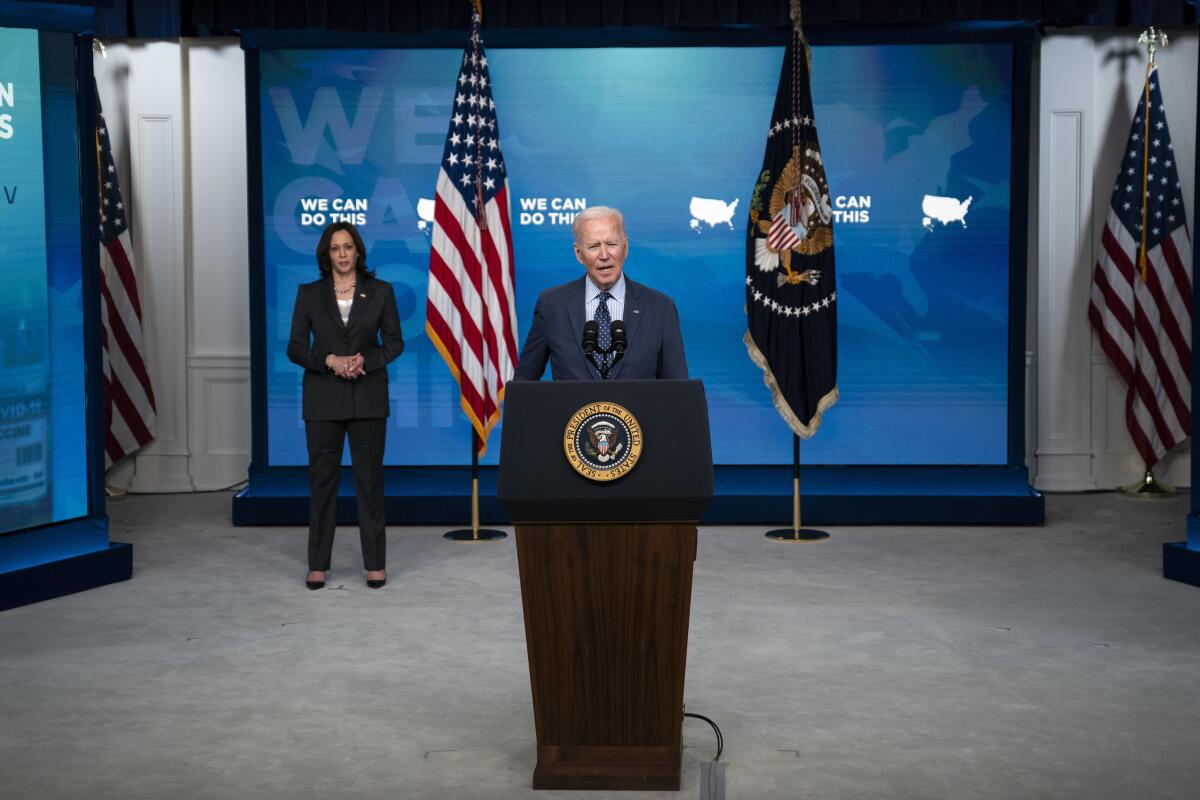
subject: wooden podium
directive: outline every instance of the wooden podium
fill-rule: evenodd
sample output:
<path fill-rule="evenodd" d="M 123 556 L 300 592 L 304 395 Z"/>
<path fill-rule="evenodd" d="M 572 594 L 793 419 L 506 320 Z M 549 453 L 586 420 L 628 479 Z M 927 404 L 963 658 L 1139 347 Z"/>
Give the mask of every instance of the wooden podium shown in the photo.
<path fill-rule="evenodd" d="M 532 785 L 536 789 L 678 790 L 680 782 L 684 679 L 697 522 L 711 498 L 713 477 L 706 402 L 700 381 L 630 381 L 626 382 L 514 382 L 507 385 L 498 498 L 515 527 L 537 741 L 537 758 Z M 605 443 L 622 444 L 607 419 L 633 419 L 626 427 L 626 448 L 609 457 L 609 465 L 640 443 L 636 464 L 615 479 L 598 480 L 580 473 L 568 457 L 568 428 L 573 428 L 584 461 L 596 453 L 587 426 L 597 426 Z"/>

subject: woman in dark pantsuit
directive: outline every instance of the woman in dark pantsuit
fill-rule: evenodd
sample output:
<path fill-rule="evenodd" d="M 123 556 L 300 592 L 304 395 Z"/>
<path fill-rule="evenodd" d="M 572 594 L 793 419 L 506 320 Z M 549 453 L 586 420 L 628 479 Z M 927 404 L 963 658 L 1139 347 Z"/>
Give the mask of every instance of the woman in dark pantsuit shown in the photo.
<path fill-rule="evenodd" d="M 387 364 L 401 354 L 404 345 L 392 286 L 368 272 L 362 240 L 353 224 L 337 221 L 325 229 L 315 251 L 322 278 L 298 288 L 287 353 L 290 360 L 304 368 L 302 398 L 309 458 L 310 504 L 307 587 L 313 589 L 323 588 L 330 563 L 336 516 L 336 504 L 343 443 L 348 437 L 355 481 L 360 536 L 368 587 L 379 588 L 386 583 L 383 462 L 386 420 L 389 414 Z"/>

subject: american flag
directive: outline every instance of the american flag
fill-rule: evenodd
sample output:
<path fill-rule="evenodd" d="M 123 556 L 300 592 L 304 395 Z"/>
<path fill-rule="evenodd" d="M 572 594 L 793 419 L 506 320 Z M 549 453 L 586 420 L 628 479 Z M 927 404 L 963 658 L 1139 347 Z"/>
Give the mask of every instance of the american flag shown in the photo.
<path fill-rule="evenodd" d="M 486 55 L 480 33 L 480 15 L 475 13 L 457 81 L 451 119 L 438 175 L 432 233 L 426 323 L 426 332 L 459 383 L 462 407 L 478 436 L 478 453 L 484 453 L 490 431 L 499 418 L 505 383 L 512 378 L 518 353 L 509 193 L 505 167 L 499 146 L 499 132 Z"/>
<path fill-rule="evenodd" d="M 150 442 L 154 437 L 156 408 L 154 396 L 144 357 L 142 317 L 128 227 L 128 215 L 119 189 L 117 173 L 106 125 L 97 90 L 96 97 L 96 141 L 100 198 L 100 240 L 102 344 L 106 427 L 105 452 L 108 466 Z"/>
<path fill-rule="evenodd" d="M 1182 192 L 1156 70 L 1151 68 L 1136 112 L 1108 211 L 1094 276 L 1089 316 L 1104 349 L 1128 386 L 1126 401 L 1126 424 L 1147 470 L 1151 469 L 1165 453 L 1190 435 L 1192 248 L 1186 224 Z"/>

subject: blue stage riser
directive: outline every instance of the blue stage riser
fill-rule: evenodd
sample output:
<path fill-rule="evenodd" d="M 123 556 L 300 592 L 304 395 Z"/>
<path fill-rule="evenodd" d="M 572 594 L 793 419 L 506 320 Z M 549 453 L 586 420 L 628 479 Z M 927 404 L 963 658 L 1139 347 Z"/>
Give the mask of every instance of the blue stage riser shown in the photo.
<path fill-rule="evenodd" d="M 897 525 L 912 524 L 1039 525 L 1044 523 L 1044 497 L 1030 489 L 1025 469 L 1001 467 L 949 468 L 845 468 L 806 468 L 802 470 L 802 523 L 817 525 Z M 389 470 L 385 480 L 387 524 L 394 525 L 434 525 L 463 526 L 470 517 L 470 476 L 465 470 Z M 774 527 L 790 525 L 792 517 L 791 472 L 789 467 L 717 467 L 715 495 L 702 524 L 758 524 Z M 308 491 L 305 471 L 290 469 L 252 476 L 248 487 L 233 499 L 233 522 L 237 525 L 306 525 L 308 521 Z M 482 524 L 495 525 L 509 523 L 495 499 L 496 469 L 480 469 L 480 515 Z M 343 472 L 338 507 L 338 524 L 351 525 L 357 521 L 352 476 Z"/>
<path fill-rule="evenodd" d="M 11 571 L 0 573 L 0 611 L 95 588 L 112 583 L 129 580 L 132 575 L 132 546 L 124 543 L 111 542 L 103 549 Z"/>
<path fill-rule="evenodd" d="M 1190 549 L 1187 542 L 1163 543 L 1163 573 L 1165 578 L 1200 587 L 1200 550 Z"/>

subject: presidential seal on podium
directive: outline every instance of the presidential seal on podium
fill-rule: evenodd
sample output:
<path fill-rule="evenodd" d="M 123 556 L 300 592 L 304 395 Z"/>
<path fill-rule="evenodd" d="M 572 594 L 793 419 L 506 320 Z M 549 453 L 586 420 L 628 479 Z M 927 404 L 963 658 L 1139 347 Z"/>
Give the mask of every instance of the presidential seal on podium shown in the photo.
<path fill-rule="evenodd" d="M 642 451 L 643 441 L 640 424 L 633 414 L 623 407 L 614 403 L 598 402 L 586 405 L 571 415 L 564 432 L 564 450 L 568 461 L 574 470 L 588 479 L 599 482 L 616 480 L 629 472 L 637 463 Z"/>

